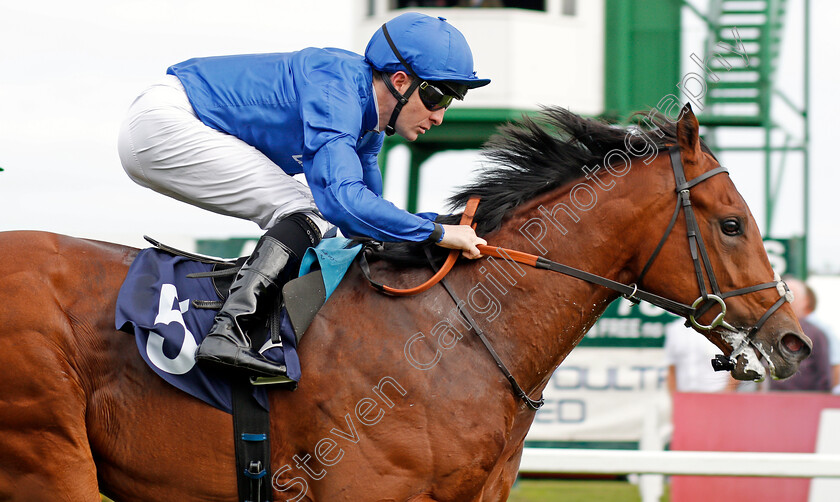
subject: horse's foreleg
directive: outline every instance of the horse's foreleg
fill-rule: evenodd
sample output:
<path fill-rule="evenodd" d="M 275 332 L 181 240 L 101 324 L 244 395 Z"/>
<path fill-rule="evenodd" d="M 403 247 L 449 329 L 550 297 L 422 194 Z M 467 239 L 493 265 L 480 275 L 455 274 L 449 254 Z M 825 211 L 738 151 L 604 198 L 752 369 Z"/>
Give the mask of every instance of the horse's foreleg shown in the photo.
<path fill-rule="evenodd" d="M 524 443 L 521 443 L 518 447 L 514 448 L 497 466 L 491 474 L 480 495 L 477 500 L 481 502 L 503 502 L 507 500 L 509 496 L 511 488 L 517 477 Z"/>
<path fill-rule="evenodd" d="M 0 334 L 0 352 L 10 357 L 0 357 L 5 367 L 3 373 L 3 390 L 0 399 L 0 501 L 60 500 L 65 501 L 99 501 L 95 466 L 89 449 L 85 425 L 85 398 L 72 369 L 58 350 L 39 333 L 23 330 L 10 335 L 8 331 Z"/>

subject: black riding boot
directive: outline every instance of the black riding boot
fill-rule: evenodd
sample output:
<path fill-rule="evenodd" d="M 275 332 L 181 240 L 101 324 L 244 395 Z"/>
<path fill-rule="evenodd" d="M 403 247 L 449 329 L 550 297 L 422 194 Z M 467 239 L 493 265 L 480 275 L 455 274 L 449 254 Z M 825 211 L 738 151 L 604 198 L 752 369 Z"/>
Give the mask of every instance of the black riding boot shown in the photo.
<path fill-rule="evenodd" d="M 308 246 L 317 244 L 321 237 L 317 227 L 303 215 L 296 214 L 279 223 L 260 239 L 251 255 L 238 273 L 230 288 L 230 294 L 215 318 L 213 327 L 196 351 L 196 359 L 199 363 L 210 364 L 248 371 L 263 376 L 285 376 L 286 366 L 268 360 L 253 348 L 246 332 L 249 320 L 255 316 L 259 300 L 267 293 L 277 289 L 276 281 L 291 259 L 296 265 Z M 280 242 L 274 235 L 282 234 L 284 242 Z"/>

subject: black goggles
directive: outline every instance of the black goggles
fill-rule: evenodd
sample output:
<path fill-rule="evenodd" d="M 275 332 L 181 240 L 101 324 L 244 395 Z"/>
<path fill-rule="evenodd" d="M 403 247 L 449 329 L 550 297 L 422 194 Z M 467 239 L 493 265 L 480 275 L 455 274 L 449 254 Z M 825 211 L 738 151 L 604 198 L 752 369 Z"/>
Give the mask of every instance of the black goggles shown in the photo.
<path fill-rule="evenodd" d="M 455 97 L 436 85 L 426 81 L 422 81 L 418 87 L 418 94 L 424 106 L 430 111 L 435 111 L 448 108 Z"/>

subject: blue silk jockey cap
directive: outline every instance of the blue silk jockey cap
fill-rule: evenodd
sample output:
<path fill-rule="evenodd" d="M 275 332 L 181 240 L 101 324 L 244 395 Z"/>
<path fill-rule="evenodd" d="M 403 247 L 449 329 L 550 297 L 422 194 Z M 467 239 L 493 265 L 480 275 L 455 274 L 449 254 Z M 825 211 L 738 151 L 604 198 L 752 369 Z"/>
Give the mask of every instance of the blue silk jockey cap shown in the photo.
<path fill-rule="evenodd" d="M 463 34 L 441 17 L 433 17 L 410 11 L 386 22 L 387 29 L 396 48 L 411 68 L 406 68 L 392 49 L 380 27 L 370 40 L 365 51 L 365 58 L 370 65 L 384 73 L 406 72 L 410 74 L 412 69 L 422 79 L 433 81 L 446 81 L 460 83 L 471 89 L 487 85 L 491 80 L 478 78 L 473 68 L 473 55 Z"/>

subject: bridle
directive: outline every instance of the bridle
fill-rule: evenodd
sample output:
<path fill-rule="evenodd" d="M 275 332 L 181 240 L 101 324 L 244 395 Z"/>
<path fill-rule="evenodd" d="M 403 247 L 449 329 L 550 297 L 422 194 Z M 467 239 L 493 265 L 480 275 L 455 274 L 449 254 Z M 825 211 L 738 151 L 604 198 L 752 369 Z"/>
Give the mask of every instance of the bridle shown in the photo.
<path fill-rule="evenodd" d="M 729 357 L 718 355 L 712 363 L 716 371 L 730 371 L 735 368 L 736 358 L 752 346 L 769 362 L 769 358 L 762 347 L 753 338 L 771 316 L 787 301 L 792 301 L 792 295 L 786 285 L 776 274 L 773 281 L 725 292 L 721 291 L 705 246 L 690 198 L 690 189 L 718 174 L 729 174 L 725 167 L 719 166 L 687 182 L 678 146 L 669 146 L 670 165 L 674 173 L 677 198 L 675 209 L 666 231 L 634 284 L 625 284 L 534 255 L 515 250 L 492 246 L 477 246 L 482 254 L 529 265 L 538 269 L 550 270 L 614 290 L 633 302 L 645 301 L 684 318 L 698 330 L 707 331 L 720 327 L 733 334 L 732 351 Z M 641 289 L 639 286 L 661 251 L 675 226 L 680 212 L 684 212 L 691 256 L 701 295 L 690 305 L 666 298 Z M 443 267 L 428 281 L 419 287 L 406 290 L 399 290 L 374 282 L 370 277 L 366 262 L 362 267 L 367 278 L 376 289 L 390 295 L 403 296 L 423 291 L 440 281 L 452 297 L 461 313 L 492 355 L 497 365 L 511 383 L 514 393 L 523 400 L 530 409 L 537 410 L 543 405 L 543 399 L 533 400 L 525 393 L 489 343 L 482 330 L 465 309 L 465 303 L 459 299 L 443 277 L 451 267 L 460 252 L 453 250 Z M 725 320 L 727 310 L 725 299 L 760 291 L 775 287 L 780 297 L 750 329 L 737 328 Z M 467 205 L 461 223 L 470 224 L 478 203 L 478 198 L 471 198 Z M 698 319 L 716 304 L 722 311 L 707 325 L 701 324 Z M 707 278 L 711 291 L 706 288 Z M 431 263 L 431 253 L 426 249 Z"/>
<path fill-rule="evenodd" d="M 668 311 L 686 318 L 691 325 L 700 330 L 709 331 L 719 326 L 736 333 L 743 331 L 733 326 L 725 320 L 726 308 L 725 299 L 776 287 L 780 297 L 747 332 L 744 342 L 762 352 L 764 350 L 753 341 L 756 334 L 770 317 L 774 313 L 787 301 L 792 301 L 792 295 L 784 282 L 775 274 L 774 281 L 725 292 L 721 292 L 710 261 L 690 199 L 690 189 L 702 182 L 720 173 L 729 173 L 725 167 L 719 166 L 687 182 L 678 146 L 672 146 L 668 149 L 676 184 L 677 202 L 671 219 L 665 233 L 644 267 L 636 282 L 641 283 L 669 236 L 674 227 L 681 209 L 685 212 L 688 242 L 700 292 L 700 296 L 689 306 L 682 304 L 677 304 L 678 309 Z M 719 355 L 712 363 L 716 371 L 732 370 L 735 366 L 735 352 L 741 353 L 746 346 L 733 348 L 733 354 L 729 358 Z M 720 306 L 721 311 L 707 326 L 696 320 L 716 304 Z M 703 273 L 705 269 L 712 292 L 707 291 Z"/>

